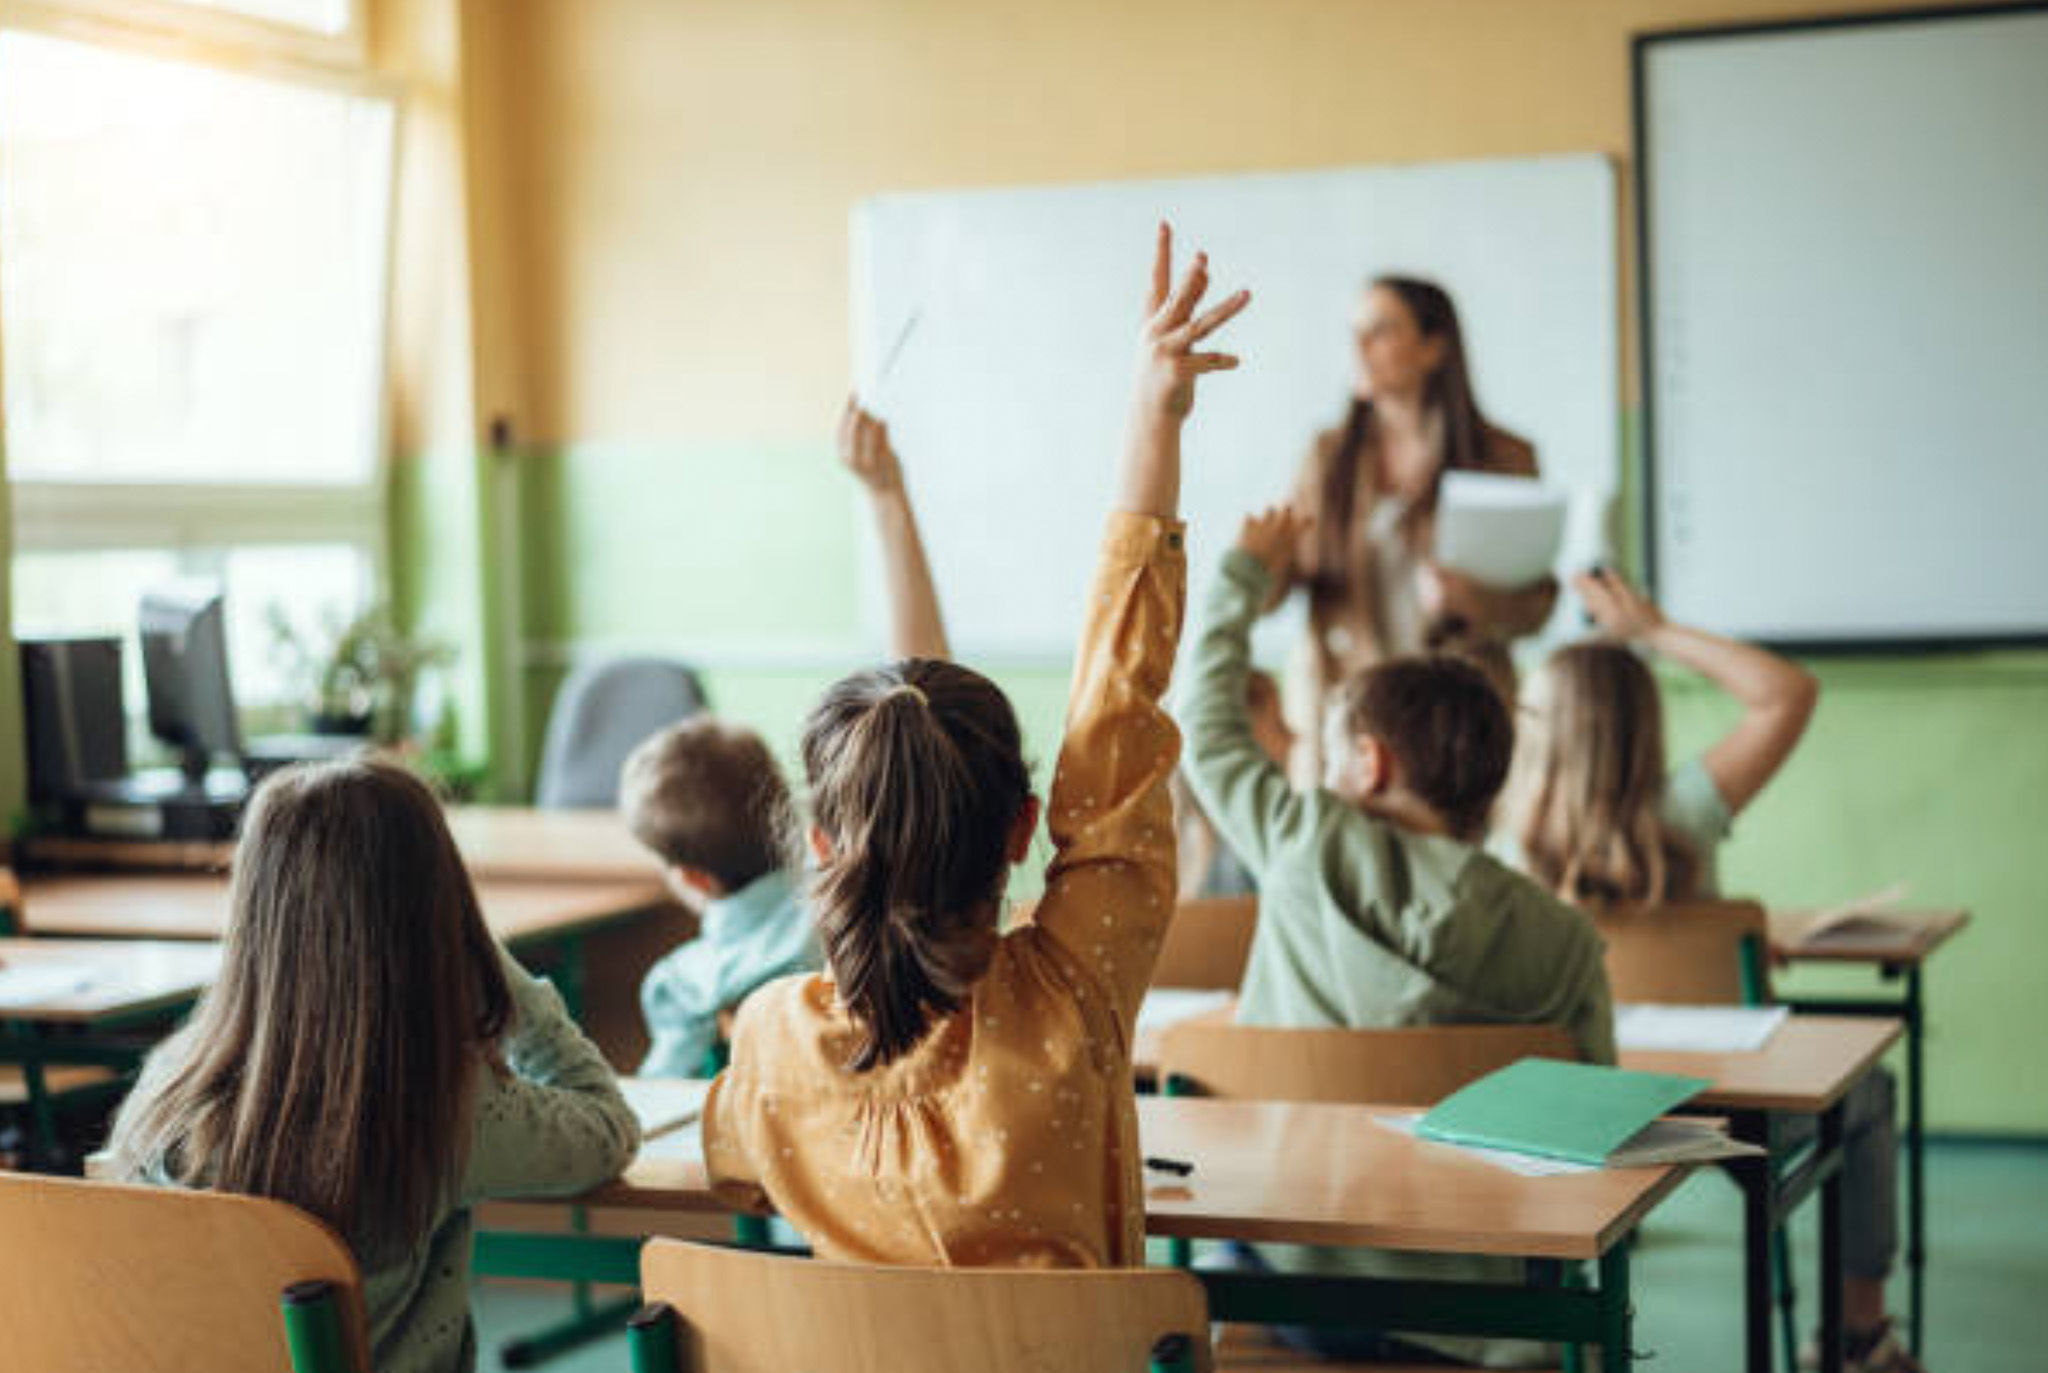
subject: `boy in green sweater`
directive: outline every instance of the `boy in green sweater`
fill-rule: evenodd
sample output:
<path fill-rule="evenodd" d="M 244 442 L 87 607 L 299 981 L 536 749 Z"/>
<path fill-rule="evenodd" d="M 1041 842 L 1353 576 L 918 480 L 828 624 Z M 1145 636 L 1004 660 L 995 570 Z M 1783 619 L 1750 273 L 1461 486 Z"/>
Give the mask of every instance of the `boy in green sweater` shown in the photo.
<path fill-rule="evenodd" d="M 1468 1023 L 1543 1023 L 1564 1026 L 1589 1062 L 1615 1061 L 1612 1002 L 1599 938 L 1588 917 L 1482 851 L 1488 814 L 1506 778 L 1514 742 L 1511 716 L 1491 683 L 1467 662 L 1441 657 L 1390 660 L 1356 675 L 1336 694 L 1325 723 L 1326 784 L 1313 792 L 1296 792 L 1255 740 L 1245 709 L 1250 634 L 1305 527 L 1293 512 L 1280 510 L 1249 518 L 1208 593 L 1190 661 L 1182 713 L 1189 779 L 1220 833 L 1258 879 L 1261 909 L 1237 1009 L 1242 1023 L 1289 1027 L 1376 1027 Z M 1294 1271 L 1344 1271 L 1516 1281 L 1520 1265 L 1495 1261 L 1267 1245 L 1258 1252 L 1268 1264 Z M 1556 1355 L 1532 1342 L 1407 1337 L 1407 1341 L 1490 1366 L 1514 1366 Z M 1323 1330 L 1311 1340 L 1317 1351 L 1348 1359 L 1386 1354 L 1388 1341 Z"/>

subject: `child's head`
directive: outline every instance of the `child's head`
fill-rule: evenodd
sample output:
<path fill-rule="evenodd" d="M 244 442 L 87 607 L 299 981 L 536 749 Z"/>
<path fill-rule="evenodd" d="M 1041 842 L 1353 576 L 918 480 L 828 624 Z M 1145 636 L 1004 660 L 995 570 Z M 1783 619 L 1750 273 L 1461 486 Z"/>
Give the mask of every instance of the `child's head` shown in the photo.
<path fill-rule="evenodd" d="M 118 1127 L 124 1162 L 155 1161 L 181 1183 L 286 1200 L 329 1222 L 371 1259 L 418 1242 L 463 1161 L 473 1076 L 509 1021 L 512 1004 L 497 950 L 436 799 L 418 779 L 392 763 L 353 761 L 285 769 L 264 782 L 249 805 L 234 858 L 230 916 L 219 979 L 201 1002 L 162 1075 L 136 1091 L 136 1116 Z"/>
<path fill-rule="evenodd" d="M 661 858 L 687 897 L 729 895 L 783 865 L 788 793 L 779 768 L 763 739 L 752 729 L 701 715 L 661 731 L 637 746 L 622 766 L 620 806 L 627 825 L 637 839 Z"/>
<path fill-rule="evenodd" d="M 1568 899 L 1598 901 L 1658 900 L 1689 892 L 1697 875 L 1698 859 L 1682 838 L 1670 832 L 1661 819 L 1666 770 L 1661 703 L 1654 675 L 1636 654 L 1618 642 L 1592 641 L 1557 649 L 1533 676 L 1524 692 L 1528 721 L 1517 756 L 1511 824 L 1533 877 Z"/>
<path fill-rule="evenodd" d="M 811 845 L 818 864 L 811 890 L 820 935 L 840 998 L 865 1036 L 848 1063 L 855 1072 L 888 1064 L 918 1043 L 934 1017 L 957 1010 L 994 955 L 1000 901 L 1010 866 L 1026 854 L 1038 811 L 1014 713 L 1004 693 L 979 673 L 945 661 L 910 659 L 848 677 L 829 689 L 806 723 L 801 749 L 812 806 Z"/>
<path fill-rule="evenodd" d="M 1501 696 L 1485 674 L 1463 658 L 1437 655 L 1393 659 L 1355 674 L 1338 689 L 1325 717 L 1329 787 L 1361 808 L 1398 820 L 1432 819 L 1453 837 L 1474 842 L 1483 835 L 1491 808 L 1507 776 L 1513 753 L 1513 723 Z"/>

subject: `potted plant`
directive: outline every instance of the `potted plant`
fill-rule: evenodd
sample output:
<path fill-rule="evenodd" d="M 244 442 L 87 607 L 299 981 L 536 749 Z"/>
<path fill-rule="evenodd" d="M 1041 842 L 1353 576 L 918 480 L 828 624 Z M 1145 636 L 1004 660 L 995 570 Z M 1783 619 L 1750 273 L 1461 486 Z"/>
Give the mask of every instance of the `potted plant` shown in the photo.
<path fill-rule="evenodd" d="M 401 631 L 387 605 L 376 604 L 344 624 L 328 619 L 323 636 L 308 635 L 275 603 L 266 612 L 275 653 L 288 677 L 299 682 L 312 733 L 361 736 L 385 747 L 401 743 L 411 734 L 413 699 L 423 672 L 453 663 L 455 651 L 446 643 Z"/>

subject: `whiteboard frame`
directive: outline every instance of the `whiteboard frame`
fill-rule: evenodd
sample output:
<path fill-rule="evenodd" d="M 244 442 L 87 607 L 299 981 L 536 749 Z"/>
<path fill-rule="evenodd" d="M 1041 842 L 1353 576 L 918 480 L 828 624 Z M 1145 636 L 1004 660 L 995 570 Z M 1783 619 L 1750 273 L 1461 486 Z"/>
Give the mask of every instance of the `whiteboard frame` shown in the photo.
<path fill-rule="evenodd" d="M 1637 367 L 1641 417 L 1640 503 L 1636 516 L 1640 522 L 1643 580 L 1653 596 L 1658 592 L 1658 563 L 1653 284 L 1651 225 L 1652 148 L 1648 118 L 1650 57 L 1657 47 L 1682 43 L 1804 34 L 1836 29 L 1864 29 L 2048 14 L 2048 0 L 2026 0 L 2022 3 L 1988 3 L 1951 7 L 1929 7 L 1638 31 L 1631 38 L 1631 110 L 1634 187 L 1633 231 L 1636 267 Z M 2035 630 L 1995 635 L 1924 635 L 1886 638 L 1766 639 L 1760 641 L 1778 651 L 1816 657 L 1938 655 L 1987 650 L 2048 648 L 2048 621 Z"/>

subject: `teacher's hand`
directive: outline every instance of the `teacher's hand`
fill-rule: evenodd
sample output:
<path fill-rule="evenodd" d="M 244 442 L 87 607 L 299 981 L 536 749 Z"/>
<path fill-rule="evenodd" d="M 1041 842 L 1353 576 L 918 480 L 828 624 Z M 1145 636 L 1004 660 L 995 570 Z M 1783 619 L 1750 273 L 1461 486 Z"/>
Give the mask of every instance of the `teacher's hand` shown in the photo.
<path fill-rule="evenodd" d="M 1469 625 L 1484 621 L 1485 589 L 1475 579 L 1432 562 L 1423 562 L 1416 567 L 1416 592 L 1426 619 L 1432 622 L 1458 622 Z"/>

